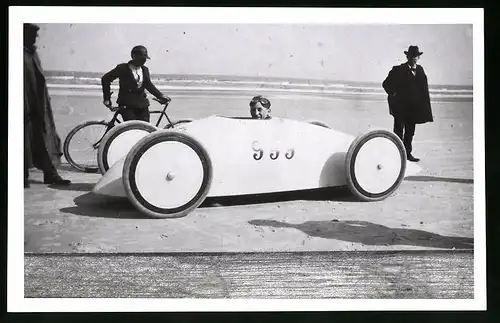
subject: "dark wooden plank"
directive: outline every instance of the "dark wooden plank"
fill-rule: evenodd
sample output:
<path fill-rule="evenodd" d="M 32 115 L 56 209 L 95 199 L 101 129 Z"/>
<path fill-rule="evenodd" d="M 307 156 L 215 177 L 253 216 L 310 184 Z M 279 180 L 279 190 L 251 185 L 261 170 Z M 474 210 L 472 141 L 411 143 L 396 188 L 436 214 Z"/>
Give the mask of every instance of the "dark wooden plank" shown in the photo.
<path fill-rule="evenodd" d="M 436 298 L 460 299 L 473 298 L 474 283 L 473 266 L 473 253 L 461 251 L 421 251 L 406 252 L 318 252 L 288 253 L 206 253 L 152 254 L 89 254 L 25 255 L 25 297 L 96 298 L 100 297 L 113 298 L 139 297 L 144 298 L 348 298 L 421 298 L 425 299 Z"/>

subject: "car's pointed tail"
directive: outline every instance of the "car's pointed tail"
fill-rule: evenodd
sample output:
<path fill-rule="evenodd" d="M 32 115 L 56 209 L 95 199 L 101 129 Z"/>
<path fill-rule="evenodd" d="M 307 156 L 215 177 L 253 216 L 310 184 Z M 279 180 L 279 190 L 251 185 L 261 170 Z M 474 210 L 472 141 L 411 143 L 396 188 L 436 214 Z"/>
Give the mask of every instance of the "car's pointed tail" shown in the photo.
<path fill-rule="evenodd" d="M 103 176 L 99 181 L 94 187 L 92 191 L 95 194 L 108 196 L 121 197 L 127 197 L 123 184 L 122 176 L 124 163 L 126 156 L 113 165 Z"/>

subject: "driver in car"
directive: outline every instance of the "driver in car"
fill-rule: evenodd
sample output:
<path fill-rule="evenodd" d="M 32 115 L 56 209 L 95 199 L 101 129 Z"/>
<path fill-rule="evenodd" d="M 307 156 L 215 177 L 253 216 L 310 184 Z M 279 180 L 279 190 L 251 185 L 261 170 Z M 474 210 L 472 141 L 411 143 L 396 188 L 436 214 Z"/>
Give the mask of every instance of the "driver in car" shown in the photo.
<path fill-rule="evenodd" d="M 254 97 L 253 97 L 249 104 L 250 108 L 250 113 L 253 119 L 270 119 L 272 118 L 271 113 L 271 102 L 266 98 L 259 95 Z"/>

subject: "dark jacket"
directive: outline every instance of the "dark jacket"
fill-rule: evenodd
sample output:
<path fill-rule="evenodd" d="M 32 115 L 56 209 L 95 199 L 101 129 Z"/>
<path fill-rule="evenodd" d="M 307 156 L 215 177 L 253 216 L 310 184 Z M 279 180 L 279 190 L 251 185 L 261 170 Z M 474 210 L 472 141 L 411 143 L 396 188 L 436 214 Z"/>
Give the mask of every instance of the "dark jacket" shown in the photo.
<path fill-rule="evenodd" d="M 142 66 L 143 78 L 142 86 L 138 88 L 138 85 L 128 65 L 130 63 L 123 63 L 118 65 L 112 70 L 105 74 L 101 79 L 104 100 L 110 100 L 110 85 L 115 79 L 119 78 L 119 91 L 117 101 L 118 105 L 123 106 L 129 106 L 147 108 L 150 104 L 145 92 L 145 89 L 157 98 L 164 98 L 163 94 L 152 84 L 150 76 L 149 70 L 146 66 Z"/>
<path fill-rule="evenodd" d="M 407 63 L 394 66 L 382 84 L 384 89 L 388 95 L 389 111 L 391 115 L 411 123 L 420 124 L 433 121 L 433 117 L 431 108 L 427 77 L 422 66 L 417 65 L 415 76 L 411 71 Z"/>
<path fill-rule="evenodd" d="M 45 78 L 39 57 L 36 51 L 35 47 L 24 47 L 24 160 L 26 168 L 36 167 L 42 169 L 48 166 L 46 161 L 50 161 L 54 168 L 60 165 L 62 153 L 61 150 L 61 140 L 56 130 L 50 99 Z"/>

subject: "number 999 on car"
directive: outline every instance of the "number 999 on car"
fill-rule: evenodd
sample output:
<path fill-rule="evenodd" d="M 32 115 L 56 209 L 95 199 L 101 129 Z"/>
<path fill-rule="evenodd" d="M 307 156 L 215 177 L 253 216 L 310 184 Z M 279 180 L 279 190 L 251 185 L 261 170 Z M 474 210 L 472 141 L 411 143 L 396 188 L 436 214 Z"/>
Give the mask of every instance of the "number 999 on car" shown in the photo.
<path fill-rule="evenodd" d="M 263 158 L 268 158 L 272 160 L 276 160 L 280 158 L 284 158 L 290 160 L 295 156 L 295 149 L 292 147 L 285 147 L 282 145 L 278 144 L 269 147 L 265 147 L 259 142 L 255 140 L 252 144 L 253 155 L 253 159 L 257 160 L 261 160 Z"/>

